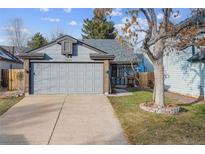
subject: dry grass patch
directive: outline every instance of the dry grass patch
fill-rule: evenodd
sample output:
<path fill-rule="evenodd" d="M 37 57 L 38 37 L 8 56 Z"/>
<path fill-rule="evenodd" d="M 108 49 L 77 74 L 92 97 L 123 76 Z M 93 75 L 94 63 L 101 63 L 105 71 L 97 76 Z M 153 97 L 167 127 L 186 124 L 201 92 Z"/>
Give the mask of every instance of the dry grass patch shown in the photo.
<path fill-rule="evenodd" d="M 145 91 L 133 91 L 133 95 L 129 96 L 113 97 L 108 97 L 118 117 L 125 132 L 128 136 L 129 140 L 131 144 L 205 144 L 205 102 L 201 102 L 197 104 L 191 105 L 183 105 L 183 103 L 171 98 L 166 98 L 166 104 L 175 104 L 179 105 L 183 108 L 183 112 L 177 115 L 168 115 L 152 113 L 140 110 L 139 105 L 140 103 L 152 100 L 152 93 Z"/>
<path fill-rule="evenodd" d="M 14 105 L 20 101 L 23 97 L 19 97 L 15 98 L 17 97 L 11 97 L 13 98 L 0 99 L 0 115 L 1 115 Z"/>

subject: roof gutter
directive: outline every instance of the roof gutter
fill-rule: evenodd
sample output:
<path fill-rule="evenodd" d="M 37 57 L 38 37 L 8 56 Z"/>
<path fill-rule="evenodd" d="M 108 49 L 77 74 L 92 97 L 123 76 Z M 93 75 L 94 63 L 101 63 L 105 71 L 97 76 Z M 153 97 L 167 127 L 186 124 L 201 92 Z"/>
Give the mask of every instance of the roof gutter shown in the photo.
<path fill-rule="evenodd" d="M 99 54 L 91 53 L 90 56 L 91 59 L 94 60 L 114 60 L 115 56 L 110 54 Z"/>
<path fill-rule="evenodd" d="M 21 63 L 22 65 L 22 61 L 18 61 L 5 58 L 1 57 L 0 56 L 0 60 L 8 61 L 14 63 Z"/>
<path fill-rule="evenodd" d="M 22 53 L 18 56 L 21 57 L 22 59 L 26 59 L 37 60 L 43 60 L 45 58 L 45 54 L 43 53 Z"/>

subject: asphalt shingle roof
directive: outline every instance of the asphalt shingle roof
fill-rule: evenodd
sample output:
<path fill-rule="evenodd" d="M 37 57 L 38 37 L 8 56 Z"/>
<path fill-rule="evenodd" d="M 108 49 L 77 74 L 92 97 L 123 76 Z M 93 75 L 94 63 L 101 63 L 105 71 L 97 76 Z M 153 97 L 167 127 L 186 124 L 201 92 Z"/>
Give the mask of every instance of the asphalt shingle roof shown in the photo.
<path fill-rule="evenodd" d="M 113 39 L 85 39 L 81 40 L 79 39 L 75 39 L 78 40 L 78 41 L 93 47 L 104 52 L 108 54 L 110 54 L 115 56 L 114 62 L 130 62 L 131 60 L 135 62 L 140 62 L 142 59 L 142 54 L 136 53 L 131 50 L 127 47 L 126 46 L 122 46 L 120 42 L 117 41 L 119 40 Z M 55 40 L 57 40 L 62 39 L 71 36 L 65 35 Z M 38 48 L 33 50 L 27 51 L 30 52 L 34 52 L 41 48 Z M 46 46 L 50 44 L 54 43 L 57 41 L 53 41 L 46 45 Z"/>
<path fill-rule="evenodd" d="M 83 39 L 85 40 L 80 40 L 87 44 L 94 47 L 106 52 L 109 54 L 111 54 L 115 55 L 115 57 L 114 61 L 124 62 L 125 61 L 130 61 L 130 59 L 136 60 L 136 61 L 141 59 L 142 58 L 142 54 L 139 54 L 135 53 L 131 50 L 127 48 L 122 46 L 117 40 L 113 39 Z"/>
<path fill-rule="evenodd" d="M 15 56 L 8 51 L 3 48 L 0 47 L 0 58 L 3 59 L 12 61 L 21 63 L 21 61 Z"/>
<path fill-rule="evenodd" d="M 24 47 L 20 48 L 15 46 L 1 45 L 0 46 L 0 47 L 12 54 L 17 55 L 19 54 L 17 53 L 25 52 L 29 50 L 28 48 Z"/>

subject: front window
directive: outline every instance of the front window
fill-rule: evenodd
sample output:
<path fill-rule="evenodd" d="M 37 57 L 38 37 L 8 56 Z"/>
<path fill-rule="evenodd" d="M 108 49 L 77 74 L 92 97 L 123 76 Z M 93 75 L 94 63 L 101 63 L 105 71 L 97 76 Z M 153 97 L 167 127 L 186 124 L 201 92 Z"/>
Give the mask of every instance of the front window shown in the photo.
<path fill-rule="evenodd" d="M 122 65 L 118 64 L 117 66 L 117 64 L 113 64 L 112 67 L 111 77 L 111 81 L 113 85 L 127 85 L 128 81 L 128 77 L 133 76 L 134 74 L 133 69 L 132 71 L 131 65 L 127 64 Z"/>

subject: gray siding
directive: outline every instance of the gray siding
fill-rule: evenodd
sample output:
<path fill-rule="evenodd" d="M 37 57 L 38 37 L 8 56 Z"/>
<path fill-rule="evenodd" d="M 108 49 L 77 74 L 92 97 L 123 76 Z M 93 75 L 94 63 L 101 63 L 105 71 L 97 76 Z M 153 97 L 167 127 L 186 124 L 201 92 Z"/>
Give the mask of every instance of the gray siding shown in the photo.
<path fill-rule="evenodd" d="M 73 49 L 74 49 L 73 53 L 72 58 L 68 58 L 65 56 L 61 54 L 61 45 L 57 44 L 54 45 L 49 47 L 41 50 L 37 52 L 44 53 L 46 54 L 46 60 L 53 61 L 63 61 L 67 62 L 68 61 L 77 62 L 81 61 L 79 62 L 90 62 L 94 60 L 91 60 L 89 55 L 90 53 L 94 53 L 96 52 L 92 50 L 81 45 L 74 45 Z"/>

